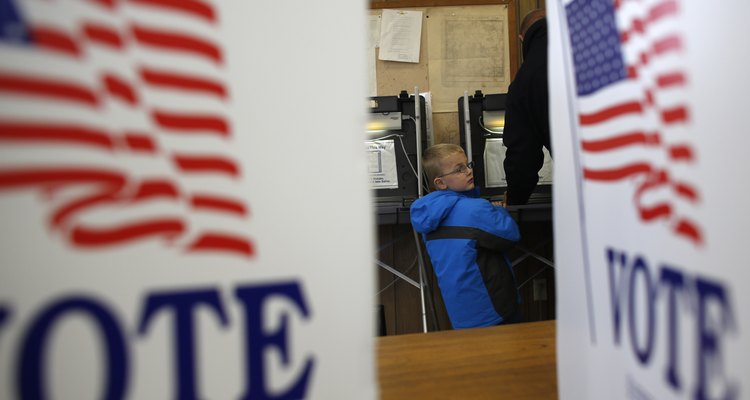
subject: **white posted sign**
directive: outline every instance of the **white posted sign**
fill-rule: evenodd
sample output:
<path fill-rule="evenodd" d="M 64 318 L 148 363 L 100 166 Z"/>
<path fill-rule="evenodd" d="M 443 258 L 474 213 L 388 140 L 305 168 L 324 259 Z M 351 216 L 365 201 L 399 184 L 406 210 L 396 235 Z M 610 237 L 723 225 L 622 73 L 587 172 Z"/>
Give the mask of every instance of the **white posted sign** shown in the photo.
<path fill-rule="evenodd" d="M 680 0 L 556 0 L 548 2 L 551 123 L 555 153 L 555 239 L 558 291 L 558 374 L 561 399 L 750 399 L 750 302 L 747 234 L 750 218 L 746 204 L 750 194 L 750 181 L 742 175 L 748 170 L 747 96 L 750 91 L 750 53 L 725 46 L 733 38 L 748 38 L 750 3 L 722 4 Z"/>
<path fill-rule="evenodd" d="M 2 0 L 0 4 L 0 373 L 0 399 L 30 399 L 194 399 L 376 399 L 372 314 L 373 285 L 371 216 L 366 157 L 362 147 L 366 117 L 365 26 L 364 3 L 343 0 L 266 2 L 224 1 L 34 1 Z"/>

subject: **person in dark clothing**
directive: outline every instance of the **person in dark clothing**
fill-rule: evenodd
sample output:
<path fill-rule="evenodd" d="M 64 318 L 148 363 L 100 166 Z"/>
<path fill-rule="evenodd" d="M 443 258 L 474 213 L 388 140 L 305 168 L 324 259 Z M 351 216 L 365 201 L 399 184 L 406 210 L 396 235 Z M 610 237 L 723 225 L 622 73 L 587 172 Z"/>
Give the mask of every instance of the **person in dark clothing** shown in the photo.
<path fill-rule="evenodd" d="M 543 146 L 552 154 L 550 138 L 548 107 L 547 50 L 547 26 L 544 10 L 532 10 L 523 20 L 520 31 L 524 60 L 515 78 L 508 89 L 503 142 L 506 147 L 506 156 L 504 162 L 504 168 L 507 181 L 507 189 L 504 200 L 505 205 L 519 205 L 526 204 L 538 181 L 538 173 L 544 162 Z"/>

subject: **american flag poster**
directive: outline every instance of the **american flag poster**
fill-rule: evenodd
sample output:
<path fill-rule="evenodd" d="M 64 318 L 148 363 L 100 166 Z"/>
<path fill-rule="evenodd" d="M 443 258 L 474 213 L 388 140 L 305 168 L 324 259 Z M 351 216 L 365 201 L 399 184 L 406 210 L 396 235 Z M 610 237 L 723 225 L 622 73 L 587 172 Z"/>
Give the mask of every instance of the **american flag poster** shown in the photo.
<path fill-rule="evenodd" d="M 199 0 L 0 0 L 0 345 L 0 399 L 326 398 L 375 399 L 372 309 L 373 290 L 371 216 L 363 150 L 366 86 L 364 43 L 365 14 L 361 3 L 338 0 L 313 5 L 303 1 L 257 3 Z"/>
<path fill-rule="evenodd" d="M 750 30 L 744 16 L 750 9 L 745 3 L 722 4 L 677 0 L 556 0 L 547 2 L 550 45 L 548 49 L 552 140 L 555 150 L 554 213 L 558 308 L 557 342 L 559 398 L 563 399 L 750 399 L 748 375 L 750 347 L 750 294 L 743 283 L 750 278 L 745 230 L 750 221 L 745 205 L 750 185 L 744 175 L 750 166 L 746 98 L 750 90 L 750 53 L 744 50 Z"/>

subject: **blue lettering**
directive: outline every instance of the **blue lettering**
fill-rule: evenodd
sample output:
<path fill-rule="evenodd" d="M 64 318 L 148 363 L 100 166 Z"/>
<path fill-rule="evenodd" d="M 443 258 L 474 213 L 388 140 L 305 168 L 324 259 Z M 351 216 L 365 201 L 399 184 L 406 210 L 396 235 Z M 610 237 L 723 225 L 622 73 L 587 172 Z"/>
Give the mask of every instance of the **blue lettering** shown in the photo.
<path fill-rule="evenodd" d="M 0 305 L 0 334 L 2 331 L 3 327 L 5 324 L 10 318 L 10 313 L 11 315 L 10 309 L 2 305 Z M 2 356 L 2 354 L 0 351 L 0 356 Z"/>
<path fill-rule="evenodd" d="M 125 341 L 119 324 L 114 314 L 103 305 L 98 303 L 91 299 L 80 297 L 71 297 L 57 302 L 42 311 L 38 318 L 33 321 L 24 337 L 19 358 L 18 381 L 18 390 L 20 399 L 46 399 L 44 388 L 45 383 L 43 359 L 45 346 L 51 329 L 55 323 L 66 314 L 73 312 L 81 312 L 91 317 L 98 324 L 106 345 L 107 360 L 104 364 L 107 368 L 107 375 L 102 398 L 111 400 L 124 398 L 125 394 L 127 381 L 128 363 Z"/>
<path fill-rule="evenodd" d="M 655 339 L 657 326 L 656 321 L 657 301 L 664 297 L 666 317 L 666 351 L 665 380 L 673 390 L 680 391 L 684 385 L 680 373 L 680 318 L 683 310 L 678 306 L 681 299 L 698 305 L 693 308 L 685 308 L 686 316 L 695 318 L 696 355 L 694 398 L 698 400 L 718 399 L 731 400 L 739 397 L 739 387 L 736 382 L 728 377 L 723 367 L 721 342 L 729 332 L 736 329 L 728 292 L 723 284 L 697 276 L 691 277 L 676 267 L 664 264 L 656 271 L 652 271 L 645 259 L 640 256 L 634 257 L 632 263 L 625 252 L 607 248 L 606 255 L 609 267 L 609 282 L 614 338 L 614 344 L 619 346 L 621 335 L 621 316 L 627 304 L 627 329 L 633 354 L 641 365 L 648 366 L 658 343 Z M 645 309 L 645 318 L 638 318 L 641 307 L 636 307 L 636 298 L 642 298 Z M 645 340 L 640 340 L 638 332 L 645 333 Z M 639 329 L 639 324 L 646 322 L 645 330 Z M 719 397 L 712 396 L 723 390 L 723 395 Z M 659 276 L 655 283 L 653 276 Z M 627 296 L 627 301 L 623 301 L 623 296 Z"/>
<path fill-rule="evenodd" d="M 194 353 L 195 341 L 194 326 L 195 328 L 194 311 L 201 304 L 206 305 L 218 314 L 222 326 L 227 326 L 228 322 L 216 290 L 204 290 L 202 291 L 168 292 L 150 294 L 147 298 L 144 311 L 140 322 L 139 333 L 144 335 L 148 324 L 154 314 L 161 309 L 174 309 L 176 322 L 174 325 L 173 334 L 175 346 L 173 351 L 175 366 L 177 370 L 177 391 L 176 398 L 189 400 L 197 398 L 196 391 L 195 357 Z"/>
<path fill-rule="evenodd" d="M 281 312 L 277 315 L 269 315 L 266 304 L 274 298 L 288 299 L 304 320 L 310 317 L 309 305 L 304 297 L 301 284 L 297 282 L 283 282 L 272 284 L 261 284 L 237 287 L 235 294 L 245 319 L 243 340 L 245 361 L 243 399 L 296 399 L 306 397 L 316 361 L 312 356 L 295 358 L 289 347 L 292 319 L 292 312 Z M 41 308 L 37 314 L 31 316 L 29 325 L 19 337 L 19 350 L 15 356 L 15 392 L 19 399 L 44 399 L 54 395 L 47 374 L 51 368 L 46 363 L 49 358 L 50 344 L 56 332 L 55 327 L 73 315 L 82 315 L 92 322 L 93 329 L 101 336 L 105 379 L 99 397 L 105 399 L 121 399 L 127 396 L 129 379 L 128 344 L 125 340 L 124 330 L 116 313 L 101 301 L 82 296 L 60 298 Z M 145 336 L 157 315 L 175 316 L 172 322 L 173 359 L 175 399 L 200 399 L 199 374 L 196 359 L 196 352 L 200 343 L 197 337 L 198 310 L 204 305 L 216 316 L 222 329 L 230 325 L 218 290 L 209 288 L 169 292 L 152 292 L 145 295 L 138 323 L 138 335 Z M 271 349 L 281 355 L 282 368 L 290 369 L 293 364 L 300 369 L 283 388 L 271 390 L 268 386 L 270 370 L 263 357 Z M 8 304 L 0 303 L 0 335 L 11 325 L 14 310 Z M 262 329 L 266 322 L 276 319 L 279 327 L 272 331 Z"/>
<path fill-rule="evenodd" d="M 618 258 L 612 249 L 607 249 L 607 256 L 609 268 L 609 277 L 610 297 L 612 309 L 614 341 L 616 345 L 620 345 L 621 331 L 621 306 L 625 289 L 624 287 L 626 283 L 624 279 L 622 279 L 626 266 L 626 255 L 621 251 Z M 620 284 L 616 284 L 616 275 L 620 276 Z M 615 261 L 619 264 L 621 270 L 618 274 L 617 267 Z"/>
<path fill-rule="evenodd" d="M 2 330 L 3 326 L 9 318 L 10 316 L 10 309 L 5 306 L 1 305 L 0 306 L 0 330 Z"/>
<path fill-rule="evenodd" d="M 668 363 L 666 373 L 666 377 L 669 384 L 678 391 L 681 387 L 681 383 L 677 368 L 678 364 L 678 352 L 679 346 L 677 300 L 677 294 L 684 289 L 684 281 L 682 273 L 665 265 L 661 272 L 660 282 L 664 285 L 661 287 L 667 291 L 667 314 L 668 321 L 667 343 L 668 347 L 667 351 Z"/>
<path fill-rule="evenodd" d="M 631 346 L 635 352 L 638 359 L 641 364 L 648 364 L 653 347 L 654 331 L 654 290 L 651 278 L 646 263 L 642 257 L 637 257 L 630 274 L 629 287 L 628 319 L 630 331 Z M 643 278 L 646 300 L 645 305 L 647 310 L 646 331 L 646 342 L 642 349 L 638 344 L 636 309 L 635 304 L 636 297 L 635 295 L 636 283 L 636 279 L 639 272 Z"/>
<path fill-rule="evenodd" d="M 263 285 L 239 287 L 236 291 L 236 295 L 244 305 L 246 324 L 246 355 L 248 374 L 246 381 L 249 385 L 241 399 L 248 400 L 271 399 L 299 399 L 304 398 L 314 363 L 311 357 L 307 359 L 302 372 L 299 377 L 286 392 L 276 395 L 269 393 L 265 380 L 264 350 L 268 347 L 277 347 L 282 357 L 282 362 L 285 367 L 289 365 L 290 361 L 287 344 L 287 329 L 290 315 L 286 314 L 281 316 L 280 328 L 275 332 L 268 333 L 263 331 L 263 323 L 266 319 L 263 312 L 263 306 L 268 297 L 275 296 L 282 296 L 292 300 L 306 318 L 310 314 L 301 292 L 299 284 L 292 282 L 269 285 Z"/>
<path fill-rule="evenodd" d="M 7 318 L 8 318 L 10 314 L 10 310 L 4 306 L 0 306 L 0 329 L 3 326 Z"/>
<path fill-rule="evenodd" d="M 722 373 L 721 367 L 720 334 L 731 329 L 734 324 L 730 307 L 723 286 L 699 277 L 696 281 L 696 287 L 698 294 L 698 315 L 697 320 L 698 342 L 697 360 L 698 368 L 697 384 L 694 397 L 698 400 L 705 400 L 709 398 L 707 392 L 709 375 L 721 377 Z M 720 314 L 717 319 L 721 321 L 721 328 L 712 325 L 708 316 L 708 310 L 709 303 L 717 304 Z M 736 398 L 737 392 L 730 383 L 726 393 L 722 398 L 727 400 Z"/>

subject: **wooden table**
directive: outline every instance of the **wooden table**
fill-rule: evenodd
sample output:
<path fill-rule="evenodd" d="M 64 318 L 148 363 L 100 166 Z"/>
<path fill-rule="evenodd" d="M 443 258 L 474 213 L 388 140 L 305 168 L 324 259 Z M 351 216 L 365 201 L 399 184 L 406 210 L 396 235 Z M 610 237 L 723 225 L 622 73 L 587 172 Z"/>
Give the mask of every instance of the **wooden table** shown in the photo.
<path fill-rule="evenodd" d="M 556 355 L 555 348 L 555 320 L 495 327 L 378 337 L 378 368 L 381 400 L 442 399 L 557 399 Z"/>

